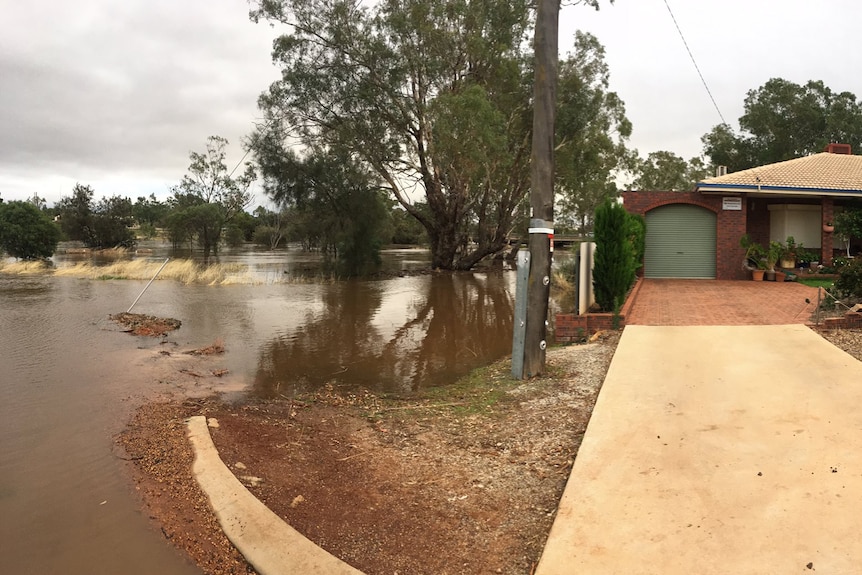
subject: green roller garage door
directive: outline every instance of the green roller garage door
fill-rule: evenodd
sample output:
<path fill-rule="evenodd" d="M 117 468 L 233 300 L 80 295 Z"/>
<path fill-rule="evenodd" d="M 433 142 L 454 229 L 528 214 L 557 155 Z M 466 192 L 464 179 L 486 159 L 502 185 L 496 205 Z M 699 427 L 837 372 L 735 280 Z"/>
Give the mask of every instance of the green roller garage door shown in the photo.
<path fill-rule="evenodd" d="M 715 278 L 716 258 L 716 217 L 713 212 L 697 206 L 686 204 L 673 204 L 654 209 L 646 214 L 646 222 L 647 226 L 644 271 L 646 278 Z"/>

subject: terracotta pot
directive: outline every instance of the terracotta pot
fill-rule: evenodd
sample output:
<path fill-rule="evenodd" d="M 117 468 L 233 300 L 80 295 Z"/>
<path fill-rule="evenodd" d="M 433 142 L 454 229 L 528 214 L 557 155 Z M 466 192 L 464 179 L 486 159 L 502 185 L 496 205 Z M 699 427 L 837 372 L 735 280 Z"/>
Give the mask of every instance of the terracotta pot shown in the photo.
<path fill-rule="evenodd" d="M 764 277 L 764 270 L 752 270 L 752 280 L 757 281 L 763 281 Z"/>
<path fill-rule="evenodd" d="M 775 281 L 778 282 L 784 282 L 786 278 L 786 274 L 783 272 L 776 271 L 775 274 Z"/>
<path fill-rule="evenodd" d="M 833 233 L 834 231 L 834 226 L 824 224 L 822 229 L 823 229 L 824 232 L 829 233 Z"/>

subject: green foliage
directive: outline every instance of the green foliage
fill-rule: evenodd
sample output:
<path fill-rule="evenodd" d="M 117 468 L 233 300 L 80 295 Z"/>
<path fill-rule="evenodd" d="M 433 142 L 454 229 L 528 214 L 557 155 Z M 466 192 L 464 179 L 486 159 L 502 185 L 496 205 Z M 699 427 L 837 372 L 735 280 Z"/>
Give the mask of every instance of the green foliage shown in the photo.
<path fill-rule="evenodd" d="M 234 248 L 242 246 L 245 242 L 245 233 L 242 228 L 234 224 L 228 226 L 225 232 L 225 243 L 229 246 Z"/>
<path fill-rule="evenodd" d="M 164 221 L 168 213 L 170 208 L 167 203 L 159 201 L 153 193 L 148 197 L 138 197 L 136 201 L 132 206 L 132 215 L 137 223 L 142 227 L 146 224 L 154 228 L 164 225 Z"/>
<path fill-rule="evenodd" d="M 210 136 L 207 140 L 205 153 L 191 152 L 188 172 L 182 179 L 179 185 L 172 188 L 173 196 L 168 200 L 171 210 L 166 222 L 171 240 L 176 245 L 195 238 L 204 252 L 204 257 L 217 253 L 223 227 L 233 221 L 251 201 L 250 187 L 256 177 L 254 167 L 247 163 L 240 176 L 234 177 L 226 164 L 226 148 L 229 143 L 224 137 Z"/>
<path fill-rule="evenodd" d="M 230 226 L 239 229 L 242 237 L 242 241 L 252 241 L 254 231 L 258 224 L 257 220 L 249 213 L 243 210 L 236 214 L 231 221 Z"/>
<path fill-rule="evenodd" d="M 393 207 L 390 211 L 390 215 L 393 227 L 393 232 L 391 240 L 392 244 L 413 245 L 418 245 L 427 242 L 427 237 L 424 229 L 419 222 L 400 207 Z M 421 205 L 416 208 L 422 210 Z"/>
<path fill-rule="evenodd" d="M 635 264 L 633 247 L 628 235 L 629 227 L 627 213 L 622 205 L 607 199 L 595 212 L 595 239 L 596 245 L 593 281 L 596 301 L 603 311 L 613 311 L 617 306 L 621 306 L 628 291 L 635 281 Z"/>
<path fill-rule="evenodd" d="M 835 256 L 832 261 L 832 267 L 836 270 L 840 270 L 845 267 L 851 263 L 852 259 L 842 256 Z"/>
<path fill-rule="evenodd" d="M 862 239 L 862 208 L 853 206 L 846 207 L 835 215 L 835 219 L 834 224 L 835 228 L 835 232 L 839 237 L 843 237 L 847 242 L 849 255 L 850 240 L 855 239 Z"/>
<path fill-rule="evenodd" d="M 785 242 L 781 243 L 781 248 L 780 259 L 795 260 L 803 247 L 802 243 L 797 244 L 793 236 L 788 236 Z"/>
<path fill-rule="evenodd" d="M 257 245 L 268 247 L 270 249 L 274 249 L 284 244 L 286 238 L 283 232 L 273 226 L 267 225 L 261 225 L 255 228 L 252 241 Z"/>
<path fill-rule="evenodd" d="M 797 261 L 800 263 L 809 263 L 819 260 L 819 254 L 815 250 L 811 250 L 804 248 L 803 249 L 801 245 L 797 247 L 796 254 Z"/>
<path fill-rule="evenodd" d="M 60 225 L 64 234 L 69 240 L 76 241 L 88 242 L 91 236 L 93 209 L 94 190 L 89 186 L 77 184 L 73 188 L 71 196 L 61 198 L 57 205 L 60 218 Z"/>
<path fill-rule="evenodd" d="M 98 201 L 93 210 L 89 238 L 85 241 L 89 246 L 99 248 L 124 247 L 128 248 L 135 245 L 135 235 L 130 228 L 133 222 L 131 201 L 127 198 L 115 196 Z"/>
<path fill-rule="evenodd" d="M 13 201 L 6 203 L 0 202 L 0 248 L 11 256 L 21 259 L 35 259 L 51 257 L 56 249 L 60 235 L 60 231 L 51 219 L 30 202 Z"/>
<path fill-rule="evenodd" d="M 560 224 L 568 225 L 581 234 L 587 234 L 592 225 L 591 216 L 604 200 L 616 195 L 615 171 L 630 167 L 636 156 L 625 146 L 633 128 L 626 116 L 624 103 L 615 92 L 609 91 L 609 69 L 605 60 L 605 49 L 593 35 L 577 31 L 575 42 L 575 50 L 560 63 L 556 123 L 557 144 L 555 161 L 557 174 L 558 212 L 555 218 Z"/>
<path fill-rule="evenodd" d="M 277 204 L 291 208 L 283 215 L 288 223 L 286 233 L 291 240 L 301 242 L 306 249 L 318 249 L 335 259 L 339 272 L 345 275 L 363 275 L 375 271 L 380 262 L 379 253 L 381 246 L 390 240 L 393 234 L 388 206 L 373 175 L 362 165 L 352 153 L 344 149 L 307 149 L 305 157 L 283 147 L 283 142 L 258 135 L 251 141 L 264 181 L 264 189 Z"/>
<path fill-rule="evenodd" d="M 193 197 L 188 196 L 177 198 L 176 208 L 169 214 L 166 225 L 169 238 L 176 247 L 185 242 L 191 242 L 196 239 L 198 244 L 204 251 L 204 257 L 208 257 L 211 253 L 216 253 L 225 221 L 222 211 L 218 205 L 211 203 L 199 201 L 195 202 Z"/>
<path fill-rule="evenodd" d="M 147 239 L 152 239 L 158 236 L 158 229 L 153 225 L 147 222 L 139 225 L 138 232 L 140 237 Z"/>
<path fill-rule="evenodd" d="M 136 242 L 134 234 L 130 229 L 133 221 L 131 200 L 118 196 L 102 199 L 94 203 L 94 190 L 89 186 L 76 184 L 72 191 L 72 196 L 62 197 L 57 206 L 62 231 L 70 240 L 79 241 L 90 247 L 97 248 L 130 247 Z"/>
<path fill-rule="evenodd" d="M 862 258 L 856 258 L 840 268 L 838 278 L 835 282 L 835 286 L 843 295 L 862 298 Z"/>
<path fill-rule="evenodd" d="M 288 31 L 274 42 L 273 57 L 282 75 L 259 100 L 266 122 L 262 124 L 251 146 L 259 156 L 297 142 L 307 148 L 343 150 L 373 174 L 382 186 L 424 227 L 432 253 L 432 267 L 467 270 L 484 258 L 505 249 L 529 188 L 532 82 L 530 43 L 532 1 L 528 0 L 386 0 L 365 4 L 350 0 L 254 0 L 250 17 L 285 24 Z M 577 122 L 560 123 L 562 135 L 575 134 L 572 145 L 581 145 Z M 593 142 L 582 145 L 582 153 L 605 153 Z M 423 209 L 411 200 L 421 194 L 427 202 Z M 595 106 L 584 111 L 581 118 L 590 119 Z M 561 67 L 574 82 L 578 74 Z"/>
<path fill-rule="evenodd" d="M 645 160 L 638 160 L 635 170 L 635 179 L 631 189 L 639 190 L 688 191 L 693 190 L 697 182 L 709 177 L 710 171 L 701 158 L 697 157 L 693 158 L 687 162 L 681 157 L 669 151 L 651 152 Z"/>
<path fill-rule="evenodd" d="M 810 81 L 802 86 L 780 78 L 773 78 L 757 89 L 748 91 L 744 104 L 744 114 L 738 119 L 742 132 L 738 135 L 726 124 L 718 125 L 702 137 L 704 152 L 714 165 L 726 165 L 731 172 L 799 157 L 822 151 L 829 142 L 849 143 L 854 150 L 862 149 L 862 103 L 850 92 L 835 93 L 821 81 Z"/>
<path fill-rule="evenodd" d="M 766 270 L 770 271 L 774 271 L 775 265 L 778 261 L 782 252 L 782 244 L 776 241 L 770 241 L 769 245 L 765 249 L 764 253 Z"/>
<path fill-rule="evenodd" d="M 632 246 L 633 257 L 636 270 L 642 267 L 645 250 L 646 226 L 646 222 L 644 217 L 638 214 L 627 213 L 626 226 L 626 234 Z"/>
<path fill-rule="evenodd" d="M 257 224 L 253 233 L 252 240 L 255 244 L 267 246 L 270 249 L 274 249 L 287 242 L 287 237 L 289 224 L 288 219 L 289 216 L 288 211 L 283 209 L 277 212 L 274 212 L 260 205 L 254 212 L 254 222 Z"/>

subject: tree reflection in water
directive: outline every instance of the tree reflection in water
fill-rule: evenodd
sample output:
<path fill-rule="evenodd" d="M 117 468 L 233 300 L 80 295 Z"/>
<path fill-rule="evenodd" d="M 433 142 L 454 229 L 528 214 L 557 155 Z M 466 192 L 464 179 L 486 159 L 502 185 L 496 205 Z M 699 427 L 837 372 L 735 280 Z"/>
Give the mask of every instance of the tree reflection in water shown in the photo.
<path fill-rule="evenodd" d="M 367 388 L 377 392 L 408 394 L 418 389 L 449 383 L 476 367 L 489 363 L 509 353 L 511 348 L 514 284 L 514 273 L 497 271 L 485 273 L 444 273 L 382 281 L 350 281 L 321 287 L 322 311 L 308 313 L 302 325 L 288 326 L 283 334 L 263 347 L 253 391 L 259 397 L 289 397 L 298 392 L 314 390 L 328 383 L 346 389 Z"/>

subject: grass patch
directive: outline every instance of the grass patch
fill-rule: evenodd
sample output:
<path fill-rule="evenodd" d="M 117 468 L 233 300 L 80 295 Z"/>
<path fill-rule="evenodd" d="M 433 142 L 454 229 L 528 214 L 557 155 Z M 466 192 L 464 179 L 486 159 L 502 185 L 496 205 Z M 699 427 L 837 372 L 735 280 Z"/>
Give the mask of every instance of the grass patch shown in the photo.
<path fill-rule="evenodd" d="M 798 277 L 798 283 L 812 287 L 832 288 L 834 283 L 834 279 L 824 278 L 816 278 Z"/>
<path fill-rule="evenodd" d="M 252 283 L 251 279 L 246 273 L 247 267 L 240 264 L 214 264 L 205 266 L 190 260 L 170 260 L 157 279 L 172 279 L 184 284 L 219 285 L 241 283 Z M 161 266 L 161 262 L 145 260 L 125 260 L 102 266 L 84 262 L 56 270 L 55 275 L 91 279 L 125 279 L 150 280 Z"/>
<path fill-rule="evenodd" d="M 491 412 L 495 406 L 510 399 L 509 391 L 524 383 L 511 377 L 511 366 L 509 358 L 495 362 L 490 365 L 477 368 L 459 379 L 455 383 L 423 390 L 419 393 L 419 401 L 427 402 L 429 407 L 439 405 L 448 409 L 454 414 L 465 415 L 471 415 Z"/>

